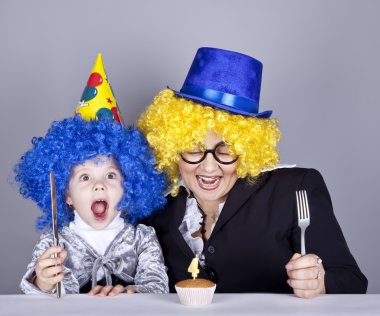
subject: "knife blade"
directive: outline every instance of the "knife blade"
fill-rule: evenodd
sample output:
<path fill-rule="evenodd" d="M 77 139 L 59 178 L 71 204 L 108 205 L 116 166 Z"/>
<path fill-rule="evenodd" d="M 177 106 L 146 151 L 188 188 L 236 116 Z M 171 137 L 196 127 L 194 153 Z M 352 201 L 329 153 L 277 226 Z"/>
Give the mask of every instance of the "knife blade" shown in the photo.
<path fill-rule="evenodd" d="M 56 194 L 55 179 L 53 171 L 50 171 L 50 179 L 51 199 L 52 224 L 53 238 L 53 242 L 54 246 L 58 246 L 59 242 L 58 232 L 57 217 L 57 209 Z M 61 291 L 62 285 L 61 281 L 56 284 L 56 288 L 57 298 L 61 298 Z M 57 254 L 54 254 L 54 257 L 57 257 Z"/>

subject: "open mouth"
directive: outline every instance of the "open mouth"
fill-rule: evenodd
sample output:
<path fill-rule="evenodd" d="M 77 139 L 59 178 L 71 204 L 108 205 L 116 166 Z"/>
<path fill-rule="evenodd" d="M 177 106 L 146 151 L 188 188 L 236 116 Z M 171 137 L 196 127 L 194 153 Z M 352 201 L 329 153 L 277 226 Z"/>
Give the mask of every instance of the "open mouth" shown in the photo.
<path fill-rule="evenodd" d="M 107 214 L 108 207 L 108 203 L 106 201 L 102 200 L 98 200 L 94 202 L 93 202 L 91 206 L 91 209 L 95 218 L 95 219 L 100 221 L 105 219 Z"/>
<path fill-rule="evenodd" d="M 201 188 L 205 190 L 212 190 L 216 189 L 219 185 L 222 178 L 221 176 L 211 176 L 213 177 L 199 176 L 200 175 L 196 176 L 198 183 Z"/>

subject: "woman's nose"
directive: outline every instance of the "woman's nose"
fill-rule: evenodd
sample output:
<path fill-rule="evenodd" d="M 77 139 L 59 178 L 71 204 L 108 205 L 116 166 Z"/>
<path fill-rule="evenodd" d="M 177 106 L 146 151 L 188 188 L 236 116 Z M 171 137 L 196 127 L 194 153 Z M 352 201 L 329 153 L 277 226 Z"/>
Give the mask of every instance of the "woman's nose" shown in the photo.
<path fill-rule="evenodd" d="M 201 163 L 202 169 L 207 172 L 210 173 L 218 169 L 219 167 L 219 165 L 212 154 L 213 153 L 208 153 L 205 158 Z"/>

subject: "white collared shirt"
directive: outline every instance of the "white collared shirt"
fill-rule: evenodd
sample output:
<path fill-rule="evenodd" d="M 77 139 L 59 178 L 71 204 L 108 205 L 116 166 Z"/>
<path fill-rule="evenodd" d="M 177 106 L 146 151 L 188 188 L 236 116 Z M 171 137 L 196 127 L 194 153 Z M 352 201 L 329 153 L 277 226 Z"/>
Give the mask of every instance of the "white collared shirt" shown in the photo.
<path fill-rule="evenodd" d="M 193 237 L 192 234 L 196 232 L 201 228 L 201 224 L 203 220 L 201 212 L 199 210 L 196 199 L 190 195 L 190 191 L 182 179 L 179 180 L 179 185 L 184 187 L 188 193 L 186 205 L 186 209 L 184 217 L 181 223 L 178 228 L 182 235 L 184 239 L 195 255 L 198 255 L 201 260 L 203 256 L 202 251 L 203 253 L 204 243 L 202 237 Z M 279 164 L 274 167 L 269 169 L 262 170 L 262 172 L 272 171 L 272 170 L 284 168 L 293 168 L 297 165 L 293 164 L 291 165 L 285 164 Z M 219 204 L 219 208 L 218 219 L 222 211 L 225 202 Z M 165 192 L 165 196 L 171 193 L 171 189 L 169 189 Z M 211 234 L 215 226 L 216 222 L 211 225 Z"/>

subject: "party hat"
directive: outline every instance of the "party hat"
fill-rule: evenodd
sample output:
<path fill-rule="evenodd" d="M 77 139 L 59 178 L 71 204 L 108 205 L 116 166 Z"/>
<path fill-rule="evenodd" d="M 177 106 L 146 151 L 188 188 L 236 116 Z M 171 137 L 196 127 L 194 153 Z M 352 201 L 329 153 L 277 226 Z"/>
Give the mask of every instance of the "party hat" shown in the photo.
<path fill-rule="evenodd" d="M 75 114 L 81 116 L 84 120 L 103 119 L 108 119 L 112 121 L 116 121 L 124 125 L 124 123 L 116 102 L 111 86 L 106 75 L 101 54 L 99 53 L 82 95 L 77 107 Z"/>

